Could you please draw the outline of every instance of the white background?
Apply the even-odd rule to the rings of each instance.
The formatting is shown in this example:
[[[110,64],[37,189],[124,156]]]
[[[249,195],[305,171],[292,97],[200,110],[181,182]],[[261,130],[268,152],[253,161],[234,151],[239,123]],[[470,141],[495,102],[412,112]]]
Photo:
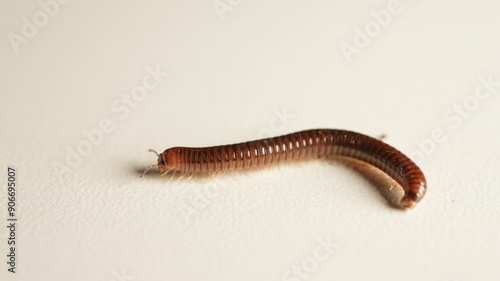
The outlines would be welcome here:
[[[212,1],[77,1],[50,6],[50,17],[37,1],[1,1],[1,64],[0,141],[1,225],[7,224],[6,202],[7,165],[18,167],[17,274],[6,271],[7,227],[0,227],[0,280],[324,280],[500,280],[500,177],[499,84],[489,93],[479,77],[500,81],[499,1],[402,1],[382,28],[371,13],[389,9],[390,1],[216,1],[218,11]],[[311,128],[343,128],[374,136],[387,134],[385,141],[418,160],[428,179],[428,194],[414,210],[402,211],[391,207],[370,180],[340,163],[316,161],[191,181],[162,179],[155,170],[140,180],[137,174],[157,159],[147,148],[162,150],[172,146],[204,146],[246,141],[271,134],[278,135]],[[148,67],[169,73],[129,111],[122,99],[130,96],[148,77]],[[95,131],[108,118],[115,130],[104,134],[79,161],[67,163],[68,152],[89,143],[83,132]],[[366,27],[373,28],[369,42],[354,41]],[[354,54],[344,55],[341,45],[359,49]],[[284,110],[292,117],[279,119]],[[330,243],[326,250],[319,241]],[[35,30],[25,27],[36,22]]]

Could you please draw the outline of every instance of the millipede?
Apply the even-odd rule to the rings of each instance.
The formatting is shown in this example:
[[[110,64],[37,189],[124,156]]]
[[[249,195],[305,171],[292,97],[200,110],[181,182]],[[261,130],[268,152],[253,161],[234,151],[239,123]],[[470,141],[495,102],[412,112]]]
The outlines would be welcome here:
[[[170,147],[160,154],[153,150],[158,155],[158,161],[157,165],[162,175],[179,172],[182,177],[189,175],[204,174],[253,168],[266,167],[274,164],[299,160],[338,156],[350,158],[361,161],[379,169],[398,183],[404,189],[404,195],[398,204],[403,208],[412,208],[424,197],[427,187],[425,176],[419,167],[407,156],[395,148],[378,139],[351,131],[332,129],[312,129],[275,137],[235,144],[205,147]],[[152,165],[141,173],[141,177],[156,165]]]

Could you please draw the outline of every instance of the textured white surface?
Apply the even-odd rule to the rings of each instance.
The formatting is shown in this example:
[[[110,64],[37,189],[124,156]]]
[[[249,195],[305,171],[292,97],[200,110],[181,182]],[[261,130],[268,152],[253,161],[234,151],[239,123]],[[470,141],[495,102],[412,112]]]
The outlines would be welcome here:
[[[211,1],[143,1],[139,3],[116,1],[72,1],[60,7],[59,11],[15,52],[8,35],[11,31],[21,35],[24,17],[30,19],[41,9],[37,1],[18,1],[0,4],[2,40],[1,45],[0,162],[1,205],[2,225],[6,224],[6,166],[15,165],[19,170],[18,274],[6,272],[6,227],[0,227],[0,280],[458,280],[500,280],[500,173],[499,86],[466,117],[442,119],[453,106],[471,97],[483,76],[500,81],[499,3],[495,1],[401,1],[402,10],[348,63],[339,46],[343,42],[354,44],[355,28],[362,28],[374,18],[369,12],[385,9],[390,1],[220,1],[235,5],[220,19]],[[416,141],[428,138],[440,127],[446,136],[421,163],[429,184],[428,195],[413,211],[393,210],[368,179],[338,163],[312,162],[197,181],[170,181],[152,173],[140,180],[137,173],[157,160],[147,148],[162,150],[174,145],[201,146],[245,141],[270,132],[275,135],[319,127],[350,129],[374,136],[386,133],[386,141],[410,155],[419,150]],[[113,121],[114,130],[59,181],[53,163],[65,164],[68,146],[73,149],[85,140],[82,130],[94,130],[105,117]],[[171,73],[127,115],[112,110],[113,103],[141,84],[149,66]],[[285,110],[294,117],[282,122],[275,112]],[[323,250],[320,241],[329,241],[335,245]]]

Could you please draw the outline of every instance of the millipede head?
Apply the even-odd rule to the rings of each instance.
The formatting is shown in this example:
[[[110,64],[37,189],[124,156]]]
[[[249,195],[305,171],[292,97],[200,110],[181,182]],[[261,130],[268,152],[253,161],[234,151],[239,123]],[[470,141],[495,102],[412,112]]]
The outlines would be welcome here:
[[[173,147],[175,148],[170,148],[166,150],[162,153],[158,155],[158,167],[162,175],[166,174],[171,171],[175,171],[178,170],[179,162],[180,156],[179,158],[180,151],[178,147]]]
[[[180,152],[179,148],[175,147],[177,148],[171,148],[166,150],[162,153],[160,154],[154,150],[150,149],[149,151],[153,152],[158,156],[157,165],[158,169],[159,169],[161,174],[164,175],[171,171],[175,171],[178,170],[179,162],[179,156]],[[145,170],[140,174],[140,177],[144,176],[147,172],[155,166],[156,165],[151,165]]]

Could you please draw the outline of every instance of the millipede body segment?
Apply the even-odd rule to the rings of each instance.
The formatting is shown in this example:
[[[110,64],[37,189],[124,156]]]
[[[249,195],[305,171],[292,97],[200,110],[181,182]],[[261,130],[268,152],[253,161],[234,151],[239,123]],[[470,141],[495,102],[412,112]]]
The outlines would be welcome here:
[[[411,208],[422,199],[425,194],[427,186],[425,177],[422,171],[414,162],[401,152],[393,147],[377,139],[365,135],[350,131],[331,129],[313,129],[276,137],[235,144],[207,147],[174,147],[167,149],[162,153],[158,155],[158,168],[163,175],[169,172],[179,172],[183,175],[235,170],[268,166],[277,163],[305,159],[319,158],[331,156],[341,156],[355,159],[369,164],[381,170],[401,185],[406,193],[399,203],[402,208]],[[143,172],[141,176],[151,169],[154,165]]]

